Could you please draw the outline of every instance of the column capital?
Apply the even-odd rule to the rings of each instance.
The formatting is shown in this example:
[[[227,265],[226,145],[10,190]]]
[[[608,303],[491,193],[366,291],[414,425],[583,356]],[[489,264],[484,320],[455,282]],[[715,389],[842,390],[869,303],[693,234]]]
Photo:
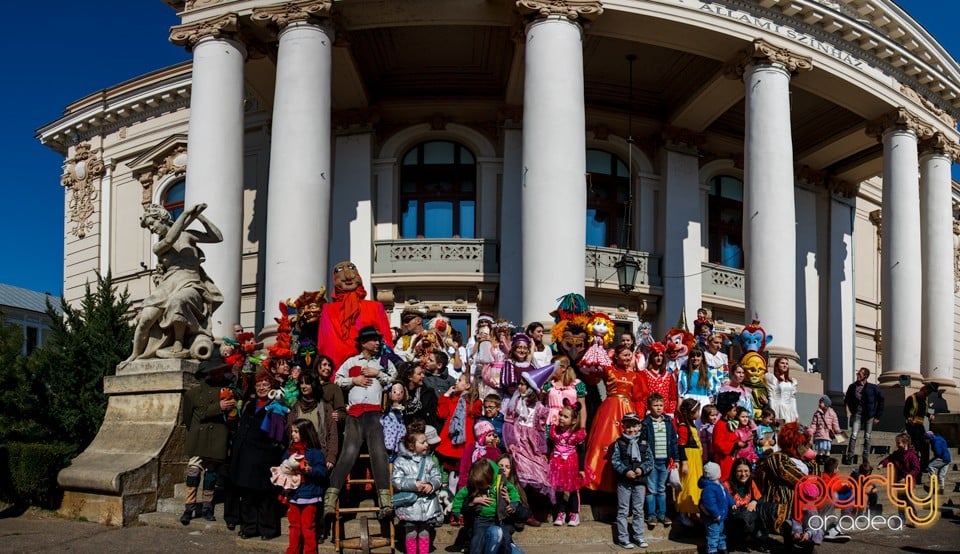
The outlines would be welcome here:
[[[799,55],[786,48],[776,46],[762,39],[756,39],[724,67],[724,76],[733,79],[742,79],[747,67],[751,65],[770,64],[781,64],[789,73],[793,74],[813,69],[812,57]]]
[[[173,44],[191,49],[202,39],[209,36],[217,38],[234,38],[238,32],[237,21],[237,14],[229,13],[221,16],[192,23],[171,27],[169,39]]]
[[[855,197],[859,189],[859,185],[835,177],[831,175],[826,171],[814,169],[806,165],[802,165],[796,169],[795,175],[797,179],[815,186],[815,187],[824,189],[831,194],[847,199]]]
[[[329,16],[332,4],[332,0],[301,0],[268,7],[255,8],[250,20],[261,25],[269,25],[281,30],[292,23],[301,22],[313,22]]]
[[[685,128],[675,127],[668,124],[661,130],[660,137],[663,142],[668,148],[672,146],[695,150],[699,150],[706,141],[706,137],[702,134]]]
[[[941,153],[947,157],[953,162],[960,161],[960,144],[952,140],[941,132],[935,132],[932,136],[921,141],[918,146],[921,154],[937,153]]]
[[[563,16],[573,21],[593,21],[603,12],[602,2],[598,0],[516,0],[516,5],[523,16],[530,16],[534,18],[554,16]]]
[[[897,107],[896,109],[868,123],[866,127],[866,132],[870,135],[875,137],[878,141],[882,141],[883,136],[890,128],[904,128],[914,132],[918,139],[922,140],[930,138],[934,135],[934,131],[933,127],[926,123],[921,118],[904,107]]]

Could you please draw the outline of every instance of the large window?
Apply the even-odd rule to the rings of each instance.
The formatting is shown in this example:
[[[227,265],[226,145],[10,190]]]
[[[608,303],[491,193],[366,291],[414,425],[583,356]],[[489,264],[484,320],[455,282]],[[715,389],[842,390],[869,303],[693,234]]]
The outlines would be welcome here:
[[[185,180],[182,179],[166,188],[163,194],[161,201],[162,206],[168,211],[174,220],[184,211],[185,187]]]
[[[732,176],[717,176],[710,180],[708,200],[708,228],[709,262],[729,267],[743,269],[743,256],[742,227],[743,207],[743,182]]]
[[[476,223],[476,165],[474,156],[468,149],[456,143],[448,141],[429,141],[416,146],[405,155],[402,162],[400,199],[401,213],[401,228],[400,233],[402,238],[474,238]]]
[[[587,246],[627,246],[624,226],[625,208],[628,200],[629,174],[626,164],[613,154],[601,150],[587,149],[586,155],[588,178],[586,242]]]

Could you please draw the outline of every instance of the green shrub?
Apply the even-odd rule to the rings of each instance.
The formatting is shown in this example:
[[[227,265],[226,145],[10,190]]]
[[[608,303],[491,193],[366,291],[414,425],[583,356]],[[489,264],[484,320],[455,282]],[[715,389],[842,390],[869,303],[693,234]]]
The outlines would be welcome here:
[[[23,503],[48,508],[54,508],[59,504],[61,492],[57,484],[57,475],[77,453],[76,446],[63,443],[10,443],[0,446],[0,475],[8,475],[12,483],[0,483],[0,490],[7,501],[14,503]]]

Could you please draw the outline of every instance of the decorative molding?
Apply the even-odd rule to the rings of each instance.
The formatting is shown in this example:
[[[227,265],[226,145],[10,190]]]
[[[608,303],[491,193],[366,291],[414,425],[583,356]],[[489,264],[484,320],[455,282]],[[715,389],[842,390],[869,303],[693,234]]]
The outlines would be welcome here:
[[[822,188],[833,194],[843,198],[854,198],[857,194],[859,190],[859,185],[834,177],[827,172],[822,170],[817,170],[806,165],[803,165],[797,168],[795,175],[797,180],[805,182],[818,188]]]
[[[603,6],[601,1],[597,0],[516,0],[516,5],[522,15],[537,17],[563,16],[573,21],[581,20],[592,21],[603,13]]]
[[[925,122],[919,117],[904,107],[898,107],[892,111],[868,123],[866,127],[867,134],[875,137],[878,141],[882,141],[883,134],[890,128],[899,127],[905,128],[914,132],[919,140],[924,140],[932,137],[935,133],[933,127]]]
[[[93,222],[89,220],[95,211],[95,202],[99,196],[99,192],[95,182],[104,175],[105,168],[100,151],[94,152],[89,143],[81,143],[76,146],[74,156],[66,161],[66,168],[61,180],[61,185],[71,190],[68,205],[69,221],[74,225],[70,232],[78,238],[84,238],[89,230],[93,228]]]
[[[664,143],[673,145],[684,146],[695,149],[700,149],[706,142],[706,138],[704,135],[685,128],[676,127],[669,125],[665,125],[661,132],[660,137]]]
[[[957,121],[942,109],[927,99],[922,96],[914,89],[904,84],[900,84],[900,92],[905,96],[931,113],[941,121],[952,128],[957,127]]]
[[[314,22],[329,17],[332,4],[332,0],[303,0],[299,1],[289,2],[275,6],[254,8],[251,20],[261,25],[269,25],[281,30],[293,22]]]
[[[169,40],[174,44],[191,49],[203,38],[210,36],[217,38],[233,38],[237,32],[237,14],[229,13],[222,16],[189,24],[172,26]]]
[[[223,0],[187,0],[186,2],[185,9],[188,10],[195,9],[212,6],[223,2]]]
[[[919,144],[919,152],[924,153],[930,151],[944,153],[952,162],[956,162],[960,161],[960,144],[953,141],[944,134],[940,132],[935,132],[932,137],[922,140]]]
[[[882,211],[879,209],[871,211],[868,215],[869,221],[876,227],[877,241],[877,251],[879,254],[882,250]]]
[[[786,48],[776,46],[762,39],[755,39],[751,45],[742,51],[731,61],[726,64],[723,70],[726,77],[732,79],[742,79],[748,65],[763,64],[779,64],[785,67],[792,75],[804,71],[812,70],[813,64],[811,57],[799,55]]]

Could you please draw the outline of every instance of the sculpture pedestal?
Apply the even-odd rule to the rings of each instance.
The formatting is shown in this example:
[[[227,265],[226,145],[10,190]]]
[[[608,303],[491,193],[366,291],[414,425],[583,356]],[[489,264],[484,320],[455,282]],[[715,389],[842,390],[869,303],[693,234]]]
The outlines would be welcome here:
[[[103,424],[91,444],[58,475],[58,483],[65,491],[59,513],[65,517],[86,519],[104,524],[122,526],[134,521],[140,513],[155,511],[158,497],[173,496],[174,485],[184,479],[186,462],[183,452],[184,428],[179,425],[182,393],[195,381],[193,375],[199,367],[198,361],[175,359],[136,360],[118,367],[117,375],[104,377],[104,391],[109,397]]]

